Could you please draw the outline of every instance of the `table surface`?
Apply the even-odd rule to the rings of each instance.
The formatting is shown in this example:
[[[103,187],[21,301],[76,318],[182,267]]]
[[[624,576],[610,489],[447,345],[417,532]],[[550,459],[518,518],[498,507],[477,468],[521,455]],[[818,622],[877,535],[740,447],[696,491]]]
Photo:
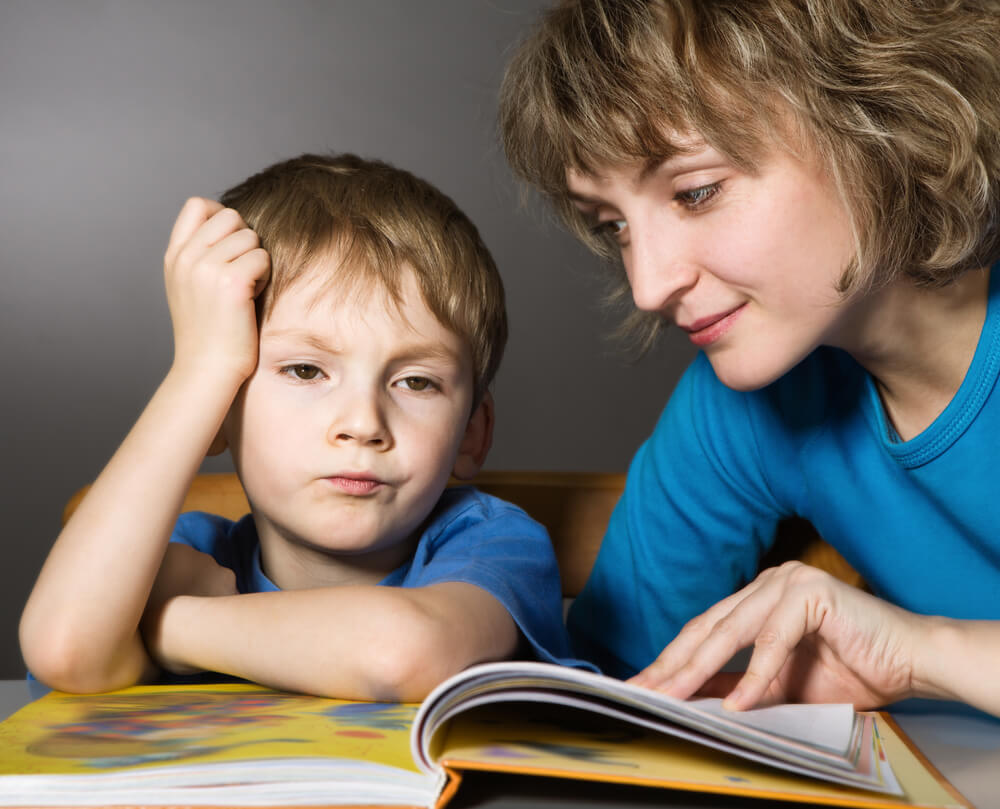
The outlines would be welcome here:
[[[448,809],[561,809],[659,806],[680,809],[761,809],[768,807],[791,809],[795,804],[645,788],[578,782],[556,779],[468,773]],[[895,719],[917,746],[954,786],[978,809],[1000,809],[1000,721],[947,703],[912,701],[893,713]],[[45,690],[36,684],[31,689],[25,680],[0,680],[0,719],[5,718]]]

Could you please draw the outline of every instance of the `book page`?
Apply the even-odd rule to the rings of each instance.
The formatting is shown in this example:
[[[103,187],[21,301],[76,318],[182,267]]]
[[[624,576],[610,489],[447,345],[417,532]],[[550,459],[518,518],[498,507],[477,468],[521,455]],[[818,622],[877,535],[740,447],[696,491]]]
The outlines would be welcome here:
[[[848,704],[810,704],[805,711],[801,705],[780,705],[738,712],[723,709],[721,699],[713,698],[688,700],[690,704],[708,713],[727,718],[745,725],[818,747],[841,753],[851,748],[855,710]]]
[[[899,798],[791,774],[711,748],[611,720],[603,716],[542,706],[536,713],[494,703],[457,716],[449,723],[442,744],[442,763],[450,768],[567,777],[677,789],[881,809],[903,806],[922,807],[926,809],[961,809],[968,806],[935,780],[889,726],[877,722],[874,715],[867,717],[870,731],[867,735],[869,765],[876,769],[891,757],[903,771],[897,776],[904,795]]]
[[[233,805],[273,805],[277,795],[281,805],[379,804],[432,806],[445,778],[442,773],[421,773],[409,754],[410,727],[417,705],[349,702],[275,691],[248,683],[136,687],[97,695],[74,695],[51,692],[0,723],[0,805],[195,805],[206,802]]]

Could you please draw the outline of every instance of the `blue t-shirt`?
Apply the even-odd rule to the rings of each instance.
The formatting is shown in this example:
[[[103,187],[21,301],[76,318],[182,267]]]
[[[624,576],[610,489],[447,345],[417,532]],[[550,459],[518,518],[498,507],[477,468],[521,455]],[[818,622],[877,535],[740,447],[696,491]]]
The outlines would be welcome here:
[[[752,579],[782,517],[805,516],[861,575],[876,595],[913,612],[965,619],[1000,619],[1000,503],[994,478],[1000,447],[1000,392],[995,391],[1000,361],[1000,265],[991,274],[987,314],[973,362],[951,403],[925,431],[909,441],[900,441],[887,420],[871,376],[844,351],[822,347],[774,384],[754,392],[736,392],[719,383],[705,355],[699,355],[682,377],[654,431],[632,460],[624,494],[612,517],[590,580],[569,613],[569,630],[577,652],[615,676],[627,676],[649,664],[688,620]]]
[[[381,585],[413,588],[444,582],[463,582],[475,585],[492,594],[509,612],[536,659],[557,664],[587,666],[582,661],[572,660],[562,615],[561,587],[556,559],[546,530],[518,507],[468,486],[447,488],[427,520],[413,556],[381,581]],[[204,512],[191,512],[180,515],[170,541],[183,543],[212,556],[221,565],[233,570],[240,593],[275,591],[279,589],[262,571],[259,541],[253,519],[249,514],[236,522]]]

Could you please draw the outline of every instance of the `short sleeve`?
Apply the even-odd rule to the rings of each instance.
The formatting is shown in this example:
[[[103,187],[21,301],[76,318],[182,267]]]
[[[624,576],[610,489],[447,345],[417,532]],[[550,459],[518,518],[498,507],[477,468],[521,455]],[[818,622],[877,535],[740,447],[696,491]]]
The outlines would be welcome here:
[[[446,490],[434,512],[411,560],[380,583],[387,586],[420,587],[443,582],[463,582],[475,585],[490,593],[507,609],[538,660],[565,665],[589,666],[572,658],[562,615],[561,585],[554,552],[545,529],[518,507],[469,487],[454,487]]]
[[[180,515],[170,538],[171,542],[185,544],[201,552],[212,556],[218,564],[235,572],[238,592],[244,593],[274,591],[278,589],[264,574],[260,566],[259,542],[252,516],[248,515],[235,522],[220,516],[203,512],[187,512]]]
[[[736,590],[755,575],[759,559],[771,542],[781,509],[769,489],[759,456],[758,441],[746,395],[728,389],[719,383],[705,357],[700,355],[679,382],[651,437],[642,445],[630,465],[625,490],[614,511],[589,580],[569,612],[568,625],[575,652],[613,676],[628,677],[652,662],[688,620]]]

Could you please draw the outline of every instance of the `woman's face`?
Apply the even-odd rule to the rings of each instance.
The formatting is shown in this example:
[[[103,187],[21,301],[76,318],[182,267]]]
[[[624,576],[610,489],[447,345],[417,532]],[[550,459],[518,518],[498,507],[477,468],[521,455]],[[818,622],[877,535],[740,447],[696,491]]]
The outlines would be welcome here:
[[[645,311],[656,312],[686,331],[692,342],[706,353],[719,379],[732,389],[749,390],[764,386],[787,372],[820,344],[845,345],[849,338],[845,324],[848,307],[835,287],[853,255],[853,237],[847,212],[827,174],[815,165],[776,149],[765,158],[754,175],[738,169],[718,151],[693,138],[686,140],[687,151],[658,165],[624,165],[601,170],[598,175],[567,172],[568,187],[576,205],[596,228],[609,230],[618,242],[636,306]]]

